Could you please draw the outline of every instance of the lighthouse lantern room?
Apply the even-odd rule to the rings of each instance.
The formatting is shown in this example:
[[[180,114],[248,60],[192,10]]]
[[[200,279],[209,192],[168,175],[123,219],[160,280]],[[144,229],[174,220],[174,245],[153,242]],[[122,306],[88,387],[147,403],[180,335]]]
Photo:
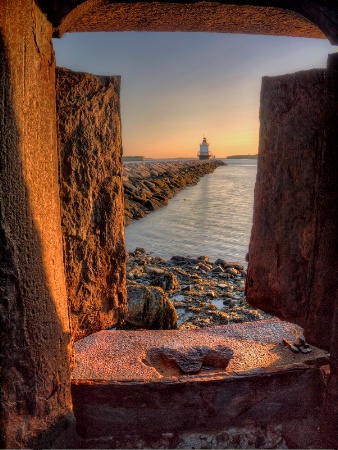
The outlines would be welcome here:
[[[207,160],[211,158],[212,157],[211,153],[209,149],[209,144],[204,136],[203,135],[203,140],[201,144],[200,145],[200,151],[198,155],[196,156],[198,156],[200,160]]]

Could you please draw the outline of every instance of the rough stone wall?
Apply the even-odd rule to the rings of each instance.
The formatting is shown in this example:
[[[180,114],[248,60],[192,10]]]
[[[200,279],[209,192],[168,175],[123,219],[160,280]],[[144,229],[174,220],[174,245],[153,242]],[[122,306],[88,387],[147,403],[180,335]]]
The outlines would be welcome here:
[[[327,199],[331,210],[327,210],[324,232],[327,231],[324,235],[326,247],[330,247],[329,259],[326,261],[330,268],[330,272],[336,268],[336,281],[337,279],[337,261],[338,247],[337,243],[338,235],[337,229],[338,205],[338,179],[337,175],[338,161],[338,153],[337,149],[338,135],[338,54],[329,55],[328,66],[328,80],[327,99],[331,107],[327,126],[329,131],[328,136],[328,144],[331,150],[331,160],[328,161],[326,178],[326,182],[322,187],[322,196]],[[332,323],[330,349],[330,375],[328,379],[327,388],[325,399],[325,405],[322,410],[321,423],[321,428],[323,436],[325,436],[328,447],[338,448],[338,289],[336,289],[333,306],[331,311],[332,319]],[[316,310],[312,312],[316,318]],[[333,216],[335,220],[329,220]],[[332,239],[333,236],[336,240]]]
[[[60,161],[60,177],[63,233],[67,286],[71,315],[72,335],[75,340],[115,324],[124,318],[126,306],[125,262],[126,258],[124,239],[122,168],[122,156],[119,95],[120,77],[103,77],[57,68],[57,107]]]
[[[247,298],[250,303],[281,318],[295,322],[305,328],[305,333],[309,342],[326,349],[330,346],[333,313],[338,280],[336,261],[338,246],[338,233],[337,212],[338,198],[337,173],[338,163],[336,147],[337,131],[337,100],[335,76],[333,71],[334,55],[327,70],[313,70],[279,77],[263,78],[260,117],[261,122],[257,180],[255,190],[255,200],[253,224],[250,246],[247,285]]]
[[[52,3],[47,0],[39,0],[40,5],[46,10],[55,28],[55,34],[61,36],[66,32],[99,31],[168,31],[240,33],[297,36],[323,38],[325,34],[316,26],[322,26],[326,33],[329,26],[335,19],[335,9],[326,5],[326,21],[322,19],[323,13],[320,8],[312,8],[303,2],[283,1],[282,9],[274,0],[274,7],[264,7],[262,3],[258,6],[256,1],[238,2],[234,1],[218,2],[150,2],[138,2],[128,3],[108,2],[104,0],[82,1],[76,8],[73,2],[61,0],[65,9],[55,8],[57,2]],[[65,13],[69,8],[73,8],[71,12]],[[254,6],[248,4],[254,2]],[[300,14],[294,13],[292,9]]]
[[[52,29],[50,25],[32,0],[1,0],[0,5],[0,126],[0,255],[0,340],[1,391],[0,448],[47,447],[68,424],[71,419],[70,375],[69,362],[69,321],[63,260],[58,181],[58,167],[56,134],[54,57],[51,42]]]

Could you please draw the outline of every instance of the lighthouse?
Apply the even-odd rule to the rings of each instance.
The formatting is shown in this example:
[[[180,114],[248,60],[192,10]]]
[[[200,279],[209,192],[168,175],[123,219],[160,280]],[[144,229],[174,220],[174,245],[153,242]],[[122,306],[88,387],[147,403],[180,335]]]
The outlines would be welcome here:
[[[207,160],[211,158],[212,156],[210,151],[209,150],[209,144],[204,136],[203,135],[203,140],[201,144],[200,145],[200,151],[198,155],[196,156],[198,156],[200,160]]]

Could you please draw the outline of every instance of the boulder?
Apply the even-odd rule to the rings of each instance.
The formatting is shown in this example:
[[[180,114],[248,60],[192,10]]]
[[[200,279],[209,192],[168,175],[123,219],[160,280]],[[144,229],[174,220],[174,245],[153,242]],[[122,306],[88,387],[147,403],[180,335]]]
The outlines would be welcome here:
[[[127,272],[127,279],[131,280],[141,278],[144,274],[143,268],[139,266],[135,267]]]
[[[209,258],[208,256],[204,255],[197,257],[198,260],[204,262],[204,263],[208,263],[210,259]]]
[[[132,285],[128,287],[128,310],[129,314],[127,319],[128,323],[141,328],[154,329],[173,329],[177,328],[177,316],[176,311],[171,301],[167,297],[163,290],[159,287],[153,287],[142,285]]]
[[[171,257],[171,260],[176,262],[174,263],[183,262],[184,262],[184,263],[188,261],[188,258],[187,258],[183,256],[177,255],[175,255]]]
[[[217,259],[215,262],[215,265],[219,265],[220,266],[224,268],[222,269],[227,269],[231,268],[239,271],[243,271],[244,270],[244,266],[236,262],[232,262],[221,259]]]
[[[180,285],[176,277],[173,273],[169,272],[164,272],[151,281],[150,285],[154,286],[158,286],[162,288],[163,290],[168,291],[173,291],[180,290]]]
[[[146,266],[145,269],[146,273],[153,276],[155,275],[156,276],[162,275],[164,274],[164,270],[160,268],[152,266]]]
[[[140,254],[145,255],[146,253],[146,249],[142,247],[136,247],[134,253],[135,254]]]

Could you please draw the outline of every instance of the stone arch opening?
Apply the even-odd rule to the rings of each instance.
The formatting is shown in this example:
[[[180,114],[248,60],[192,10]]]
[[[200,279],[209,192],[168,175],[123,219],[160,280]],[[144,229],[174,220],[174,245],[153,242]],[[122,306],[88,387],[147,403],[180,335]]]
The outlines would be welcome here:
[[[221,349],[211,349],[215,352],[211,362],[204,363],[204,356],[210,353],[210,348],[194,348],[194,352],[185,355],[181,348],[175,349],[163,347],[162,343],[157,342],[153,347],[149,348],[141,358],[142,368],[147,367],[163,375],[163,377],[182,377],[182,367],[186,370],[187,365],[192,375],[195,370],[202,376],[206,371],[210,371],[206,373],[220,374],[226,365],[218,366],[219,354],[216,352],[224,351],[224,341]],[[82,381],[81,376],[85,378],[88,372],[84,372],[80,375],[76,372],[77,380],[73,383],[76,412],[80,424],[79,428],[81,436],[85,436],[94,439],[99,437],[95,431],[92,435],[88,430],[88,421],[92,419],[91,415],[83,414],[83,411],[94,407],[100,409],[100,405],[96,404],[95,399],[91,399],[87,402],[83,403],[81,399],[86,391],[87,387]],[[107,335],[104,339],[104,342],[100,342],[104,350],[102,356],[103,366],[108,361],[104,359],[104,355],[117,355],[113,353],[109,354],[107,348],[112,348],[112,344]],[[97,426],[102,431],[102,423],[103,417],[99,412],[95,419]],[[88,342],[92,342],[99,353],[99,346],[94,341],[88,340]],[[144,334],[147,339],[153,339],[146,331]],[[79,342],[77,347],[81,353],[82,342]],[[116,410],[116,405],[111,405],[111,411]],[[323,102],[317,94],[317,99],[321,105]],[[131,340],[134,338],[132,332],[129,336]],[[269,366],[275,367],[273,360]],[[122,395],[123,399],[127,395],[125,391]],[[92,377],[94,378],[98,376],[98,371]],[[136,340],[135,345],[139,345],[139,341]],[[99,375],[104,377],[102,370]],[[102,432],[108,434],[108,429]],[[82,370],[81,363],[79,364],[81,368],[76,370]],[[116,376],[116,372],[113,376],[110,372],[111,377]],[[324,70],[320,75],[324,76]],[[287,101],[284,97],[282,101]],[[119,426],[123,426],[119,421]],[[135,435],[133,439],[138,439]],[[243,431],[244,430],[240,430],[240,435]],[[202,368],[196,369],[197,366]],[[238,329],[235,331],[240,333]],[[294,117],[297,117],[297,112]],[[312,148],[309,145],[308,149]],[[291,320],[294,320],[294,315]],[[103,369],[100,366],[99,370]],[[209,360],[207,355],[207,362]],[[320,384],[319,380],[316,381]]]
[[[156,355],[154,355],[154,348],[150,349],[146,355],[143,355],[144,357],[142,361],[145,361],[147,365],[151,367],[155,367],[157,371],[167,374],[168,369],[170,374],[176,376],[180,373],[181,368],[180,364],[182,362],[183,366],[186,362],[186,354],[185,356],[180,353],[182,349],[179,349],[178,355],[171,355],[172,352],[169,348],[169,357],[168,354],[168,349],[165,350],[163,354],[157,354],[159,351],[156,343]],[[86,423],[87,418],[84,416],[78,408],[78,418],[81,423],[80,427],[83,433],[86,433],[87,427]],[[81,386],[81,380],[79,383],[75,383],[74,392],[74,398],[79,399],[79,396],[83,396],[83,386]],[[179,368],[178,370],[177,366],[174,361],[178,359],[180,362],[178,364]],[[191,362],[188,356],[188,367]],[[196,363],[195,357],[192,357],[194,363]],[[101,428],[102,423],[98,420],[99,425]],[[112,406],[112,410],[115,408]],[[83,410],[82,406],[80,410]],[[95,437],[95,434],[91,437]],[[292,319],[295,317],[293,315]],[[181,361],[183,359],[184,362]],[[203,361],[202,366],[203,368]]]
[[[8,105],[9,98],[16,107],[14,111],[16,127],[9,126],[3,115],[0,124],[3,135],[11,145],[3,147],[4,162],[12,170],[10,154],[14,148],[22,161],[28,162],[32,157],[32,147],[39,155],[39,163],[24,172],[27,184],[25,192],[30,202],[39,196],[40,188],[35,181],[43,175],[50,181],[42,196],[49,208],[37,208],[37,223],[41,224],[40,231],[48,243],[41,255],[40,275],[47,268],[50,282],[44,287],[54,294],[53,301],[60,309],[63,322],[67,322],[67,313],[62,252],[52,245],[54,238],[49,236],[48,231],[54,230],[55,242],[61,242],[61,226],[57,219],[59,211],[58,187],[55,175],[56,136],[54,90],[54,64],[50,40],[53,31],[62,34],[61,25],[71,32],[66,22],[67,16],[71,24],[88,11],[102,25],[108,17],[101,14],[111,3],[103,0],[95,3],[89,1],[49,2],[42,0],[38,2],[40,10],[32,0],[23,0],[19,5],[9,0],[2,2],[0,21],[5,47],[8,53],[8,67],[0,73],[2,84],[7,87],[9,78],[13,81],[7,94],[2,94],[1,101]],[[48,327],[48,309],[41,308],[39,323],[42,338],[39,345],[35,345],[36,318],[33,312],[39,292],[38,280],[34,289],[24,290],[8,272],[4,272],[4,282],[10,293],[5,299],[7,305],[21,304],[22,324],[19,333],[15,332],[17,323],[11,322],[12,334],[1,335],[2,347],[6,349],[5,362],[1,367],[9,377],[2,390],[1,433],[1,446],[10,448],[33,446],[37,448],[51,444],[63,431],[72,414],[69,386],[69,380],[63,373],[70,365],[69,359],[48,349],[51,342],[60,342],[60,346],[67,347],[64,336],[54,327]],[[290,0],[275,1],[273,5],[294,10],[313,21],[333,43],[337,43],[337,9],[335,1],[320,2],[315,0],[298,2],[296,7]],[[326,396],[322,409],[324,413],[321,429],[323,440],[335,448],[338,440],[336,423],[337,411],[337,324],[333,321],[332,338],[331,374],[326,389]],[[14,225],[8,218],[11,211],[3,204],[2,229],[10,230],[15,244],[17,235],[22,237],[22,251],[28,252],[32,243],[29,237],[32,232],[31,209],[9,201],[11,207],[15,208],[27,218]],[[327,78],[329,105],[326,118],[328,126],[327,142],[332,150],[337,140],[337,98],[337,71],[333,64],[333,76]],[[318,216],[334,227],[327,231],[323,227],[321,237],[331,239],[336,222],[332,219],[336,203],[336,185],[331,183],[333,179],[320,163],[317,173],[325,179],[326,192],[333,194],[328,206],[323,209],[320,200],[317,207]],[[20,354],[38,378],[30,386],[29,398],[23,398],[20,388]],[[216,380],[205,398],[207,416],[199,414],[199,424],[203,427],[207,426],[210,417],[215,417],[213,406]],[[314,257],[313,273],[335,262],[330,251],[324,261],[317,256],[322,247],[317,247]],[[14,258],[15,271],[24,281],[26,261]],[[17,186],[4,170],[0,176],[3,184],[17,192]],[[146,30],[152,23],[144,16],[135,26]],[[177,394],[188,393],[191,400],[191,384],[179,387]],[[173,23],[160,9],[161,22],[171,28]],[[265,13],[271,13],[270,2],[262,0],[258,4],[265,8]],[[260,414],[253,403],[248,421]],[[11,360],[11,347],[16,348],[18,356],[16,361]],[[21,332],[25,333],[27,345],[21,348]],[[27,361],[27,348],[33,351],[34,358]],[[126,402],[118,412],[122,418],[128,400],[127,394]],[[124,4],[115,4],[123,11],[131,6]],[[268,404],[272,409],[278,402],[276,398]],[[227,404],[228,398],[218,397],[219,402]],[[24,406],[25,400],[29,400],[29,412]],[[318,190],[318,200],[326,196]],[[269,23],[269,14],[265,14],[264,22]],[[21,135],[23,139],[18,144],[16,135]],[[187,423],[183,414],[179,423]],[[170,399],[172,395],[169,389],[166,398]],[[193,8],[200,6],[195,3],[189,6]],[[140,417],[140,408],[134,413]],[[108,386],[94,387],[105,390]],[[284,387],[289,381],[284,377]],[[261,386],[262,391],[266,392],[266,386]],[[313,312],[306,310],[307,317]],[[145,2],[144,8],[152,4]],[[318,318],[319,310],[313,315]],[[36,136],[44,136],[40,141]],[[120,394],[125,386],[121,385]],[[1,195],[8,195],[2,190]],[[53,360],[53,367],[48,359]],[[105,430],[110,431],[108,424]]]
[[[93,328],[93,330],[97,330],[100,329],[100,322],[95,314],[93,314],[92,317],[93,317],[92,321],[95,322],[96,322],[96,328]],[[69,113],[67,111],[66,116],[69,117]],[[80,294],[76,293],[75,296],[79,295]],[[79,89],[79,93],[81,92]],[[195,256],[197,255],[192,255]]]
[[[38,0],[40,5],[53,25],[55,36],[62,36],[65,32],[78,31],[192,31],[235,32],[251,34],[262,34],[316,37],[323,38],[325,34],[332,44],[337,42],[337,16],[334,1],[326,2],[325,6],[314,0],[295,3],[291,0],[275,0],[272,5],[269,0],[251,1],[240,0],[235,3],[228,1],[223,1],[218,3],[193,1],[189,3],[180,1],[170,4],[166,2],[137,2],[129,4],[100,0],[94,3],[88,0],[66,1],[56,1],[51,4],[46,0]]]

